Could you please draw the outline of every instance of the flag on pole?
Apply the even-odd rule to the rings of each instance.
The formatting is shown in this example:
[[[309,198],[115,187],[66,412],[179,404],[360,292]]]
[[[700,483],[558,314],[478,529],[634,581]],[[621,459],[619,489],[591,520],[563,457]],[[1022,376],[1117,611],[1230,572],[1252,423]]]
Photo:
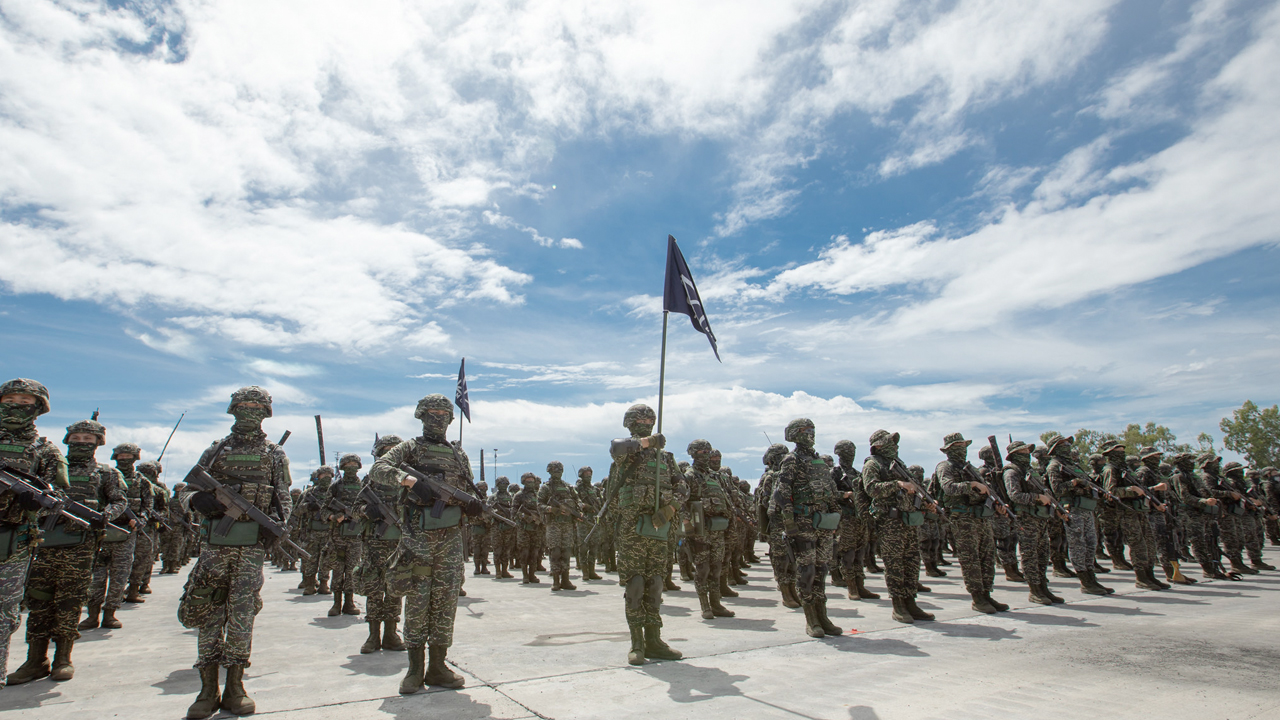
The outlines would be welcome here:
[[[717,358],[720,362],[716,338],[712,331],[697,289],[687,265],[674,237],[669,235],[668,240],[668,250],[663,305],[664,311],[680,313],[689,316],[694,329],[706,335]]]
[[[460,366],[455,397],[455,403],[469,422],[471,420],[470,415],[468,391],[465,374],[465,358],[463,358]]]

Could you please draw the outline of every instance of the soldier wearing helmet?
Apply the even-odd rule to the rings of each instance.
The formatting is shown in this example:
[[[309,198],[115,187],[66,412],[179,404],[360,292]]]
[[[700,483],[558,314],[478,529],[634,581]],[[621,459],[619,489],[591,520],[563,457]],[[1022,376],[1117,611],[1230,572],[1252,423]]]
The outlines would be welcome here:
[[[194,491],[187,498],[188,507],[201,518],[202,549],[179,605],[179,618],[186,627],[198,630],[198,654],[196,664],[201,680],[201,691],[188,709],[187,718],[205,718],[222,709],[237,715],[253,713],[256,706],[243,686],[244,668],[249,665],[254,619],[261,605],[262,572],[270,536],[252,519],[230,521],[225,534],[211,532],[222,521],[227,510],[212,492]],[[272,399],[266,389],[249,385],[233,392],[226,412],[234,417],[231,433],[204,451],[198,463],[222,484],[232,488],[263,513],[286,527],[294,504],[290,492],[292,481],[286,452],[267,438],[261,423],[272,416]],[[219,693],[220,667],[226,667],[225,688]]]
[[[1229,463],[1224,469],[1228,484],[1241,495],[1240,507],[1244,512],[1234,516],[1243,550],[1249,557],[1249,569],[1256,573],[1261,570],[1273,570],[1276,568],[1265,562],[1262,557],[1263,539],[1261,515],[1266,505],[1259,499],[1252,496],[1253,487],[1248,477],[1249,472],[1239,463]]]
[[[951,528],[954,533],[957,553],[966,589],[971,594],[973,610],[989,614],[1009,609],[1007,605],[995,601],[991,596],[994,580],[996,551],[991,521],[997,514],[1005,514],[1007,509],[991,500],[991,491],[979,471],[968,462],[967,451],[972,441],[964,439],[961,433],[951,433],[944,437],[941,451],[947,457],[936,466],[934,473],[949,512]]]
[[[603,502],[598,488],[592,484],[593,471],[591,467],[585,466],[577,470],[578,478],[574,488],[584,516],[577,524],[578,554],[578,561],[584,580],[597,580],[602,579],[595,571],[595,565],[599,556],[600,538],[600,531],[596,530],[596,517]]]
[[[320,568],[326,564],[330,540],[329,524],[321,513],[335,474],[332,466],[322,465],[309,475],[309,484],[303,491],[291,517],[291,521],[299,534],[293,540],[304,548],[310,557],[303,557],[301,561],[302,582],[299,586],[305,596],[330,594],[330,570],[320,573]]]
[[[1049,488],[1070,510],[1065,529],[1069,557],[1084,594],[1105,595],[1115,592],[1097,581],[1095,573],[1095,553],[1098,539],[1094,511],[1102,498],[1092,482],[1078,464],[1073,437],[1051,432],[1044,436],[1049,459],[1046,474]]]
[[[328,543],[320,573],[332,573],[332,587],[334,602],[327,614],[332,618],[341,615],[359,615],[360,611],[354,601],[354,586],[353,573],[358,562],[363,528],[352,508],[356,502],[361,486],[359,471],[362,466],[360,456],[354,453],[346,453],[340,457],[338,464],[340,475],[328,488],[319,516],[328,523]]]
[[[446,431],[454,418],[452,402],[442,394],[430,394],[418,401],[414,416],[422,422],[423,434],[391,449],[374,463],[369,480],[380,488],[399,491],[402,532],[389,582],[392,594],[405,596],[405,644],[409,653],[409,667],[399,689],[404,695],[419,692],[426,684],[454,688],[463,687],[464,679],[446,666],[446,654],[453,641],[454,619],[464,574],[463,537],[463,514],[473,518],[483,512],[483,505],[474,486],[470,462],[464,450],[446,440]],[[471,497],[462,502],[454,495],[439,495],[430,485],[404,472],[403,465]]]
[[[366,597],[366,620],[369,626],[369,635],[359,650],[363,655],[381,650],[403,651],[405,646],[397,628],[402,611],[402,598],[387,594],[387,574],[391,560],[402,536],[398,518],[394,515],[399,493],[398,489],[372,484],[367,474],[363,479],[362,494],[358,497],[353,506],[357,516],[362,520],[358,564],[353,573],[354,591]],[[403,441],[396,435],[383,435],[376,438],[371,453],[375,461]],[[385,517],[377,505],[366,497],[371,491],[394,516]],[[345,455],[339,465],[347,464]]]
[[[1272,546],[1280,546],[1280,469],[1269,465],[1260,472],[1259,485],[1267,504],[1267,512],[1264,517],[1266,525],[1266,534]]]
[[[706,439],[695,439],[686,447],[692,463],[685,476],[688,489],[688,518],[685,533],[685,542],[692,552],[693,579],[704,619],[711,620],[717,617],[733,617],[735,613],[722,606],[720,582],[725,554],[725,532],[729,527],[732,510],[729,499],[718,474],[712,469],[711,458],[713,448]]]
[[[516,558],[516,530],[505,523],[495,522],[494,527],[493,547],[495,570],[494,579],[510,579],[514,577],[509,571]],[[510,490],[510,480],[505,476],[499,476],[495,481],[495,491],[489,502],[490,507],[500,516],[514,520],[513,496]]]
[[[1148,489],[1131,466],[1130,457],[1126,455],[1126,446],[1118,440],[1107,440],[1099,448],[1107,463],[1103,470],[1102,487],[1116,499],[1120,528],[1124,543],[1129,546],[1130,556],[1136,579],[1135,586],[1143,589],[1156,590],[1166,589],[1170,586],[1159,581],[1154,575],[1154,565],[1157,560],[1153,529],[1147,514],[1155,509],[1163,513],[1163,505],[1157,505],[1150,499]]]
[[[800,608],[800,601],[795,587],[796,577],[796,568],[787,547],[782,521],[771,512],[769,500],[772,496],[777,475],[782,460],[788,453],[786,446],[780,443],[774,443],[767,448],[762,458],[765,468],[757,485],[756,492],[757,506],[759,511],[761,534],[770,547],[768,552],[776,585],[785,608],[792,609]]]
[[[1171,458],[1174,469],[1172,481],[1181,503],[1180,523],[1190,545],[1194,557],[1201,567],[1205,579],[1229,579],[1219,569],[1211,535],[1213,518],[1222,512],[1220,502],[1210,494],[1203,481],[1195,470],[1195,454],[1188,452],[1178,452]]]
[[[538,500],[539,479],[533,472],[526,472],[521,477],[521,489],[515,493],[512,499],[512,508],[513,518],[517,524],[515,543],[515,555],[522,570],[522,584],[539,584],[540,580],[537,575],[538,551],[543,529],[543,515]]]
[[[865,554],[868,550],[870,497],[866,495],[862,482],[861,473],[854,464],[856,457],[856,446],[851,440],[843,439],[836,443],[834,450],[838,463],[832,473],[832,480],[837,492],[837,499],[841,514],[840,526],[836,534],[834,562],[840,571],[839,577],[847,589],[847,597],[852,600],[879,599],[879,595],[868,590],[865,585]],[[833,567],[833,579],[837,576]]]
[[[149,480],[139,474],[135,466],[141,455],[141,449],[135,443],[121,443],[113,449],[111,457],[122,477],[129,511],[141,522],[135,521],[128,539],[120,543],[104,542],[100,549],[95,567],[90,605],[100,604],[113,611],[118,608],[120,600],[116,596],[121,594],[124,602],[135,604],[145,602],[140,594],[143,578],[149,568],[148,563],[154,561],[154,544],[147,521],[154,506],[154,492]]]
[[[796,561],[798,596],[805,614],[807,634],[811,637],[835,636],[843,632],[827,618],[825,585],[828,566],[833,554],[834,533],[839,524],[840,514],[835,487],[831,479],[831,470],[815,449],[815,425],[808,418],[798,418],[788,424],[784,432],[784,439],[795,444],[795,449],[783,458],[770,499],[770,513],[781,521],[787,544]]]
[[[577,589],[569,580],[570,562],[575,537],[574,522],[575,518],[582,515],[580,506],[572,488],[563,480],[564,466],[560,461],[551,461],[546,467],[548,481],[538,490],[538,503],[543,509],[545,521],[545,547],[548,553],[552,580],[552,591]]]
[[[471,555],[474,566],[473,575],[479,576],[492,574],[489,568],[489,554],[491,550],[493,535],[493,526],[495,522],[489,514],[483,514],[469,518],[468,537],[469,544],[467,550]],[[480,480],[476,485],[481,501],[487,505],[489,500],[488,485],[484,480]]]
[[[1153,553],[1159,560],[1168,583],[1191,584],[1195,583],[1180,572],[1178,549],[1175,545],[1174,532],[1174,512],[1171,504],[1174,498],[1171,486],[1162,473],[1163,453],[1150,445],[1139,450],[1140,467],[1134,474],[1135,481],[1146,489],[1151,511],[1147,516],[1152,529]]]
[[[918,527],[924,522],[924,511],[931,507],[923,502],[918,509],[916,501],[922,490],[913,480],[906,466],[898,457],[899,434],[880,429],[869,437],[870,454],[863,467],[863,485],[872,500],[871,512],[876,521],[876,531],[884,564],[885,579],[893,605],[892,618],[899,622],[910,623],[916,620],[933,620],[934,616],[919,608],[915,599],[920,587],[919,579],[920,561]]]
[[[617,533],[615,540],[618,556],[619,581],[624,587],[624,608],[631,641],[627,662],[640,666],[647,659],[675,660],[683,657],[680,652],[669,647],[661,638],[662,617],[659,612],[664,584],[671,562],[668,538],[672,519],[677,515],[676,486],[679,470],[673,455],[664,451],[665,436],[653,433],[656,415],[647,405],[635,404],[624,413],[623,424],[631,436],[611,441],[610,453],[612,458],[610,497],[616,496]]]

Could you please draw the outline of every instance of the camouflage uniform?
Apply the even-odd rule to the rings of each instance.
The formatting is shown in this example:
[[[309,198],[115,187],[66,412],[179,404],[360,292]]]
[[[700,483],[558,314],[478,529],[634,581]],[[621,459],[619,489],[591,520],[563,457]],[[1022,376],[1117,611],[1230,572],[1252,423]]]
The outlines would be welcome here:
[[[1221,458],[1210,452],[1204,452],[1198,458],[1197,463],[1200,467],[1200,484],[1207,495],[1218,500],[1221,511],[1212,518],[1217,525],[1223,553],[1227,556],[1233,572],[1248,574],[1252,571],[1244,564],[1242,555],[1243,546],[1239,536],[1238,524],[1235,520],[1238,514],[1240,501],[1237,492],[1232,489],[1222,476]]]
[[[564,467],[559,461],[551,461],[546,468],[550,479],[538,490],[538,502],[542,509],[545,522],[545,543],[549,557],[549,566],[553,582],[552,591],[577,589],[569,581],[570,562],[576,535],[573,516],[582,514],[573,489],[562,478]]]
[[[536,489],[537,479],[532,473],[526,473],[521,477],[522,489],[512,498],[512,508],[518,527],[515,531],[516,535],[516,557],[521,566],[523,575],[522,584],[535,584],[541,582],[536,574],[538,545],[542,530],[542,522]]]
[[[1221,513],[1221,506],[1208,491],[1194,469],[1195,456],[1186,452],[1173,456],[1174,472],[1173,480],[1182,511],[1182,524],[1196,560],[1201,566],[1204,577],[1208,579],[1226,579],[1216,568],[1217,560],[1211,543],[1211,527],[1215,516]]]
[[[491,574],[488,567],[495,522],[490,516],[483,514],[469,519],[468,528],[470,545],[469,550],[472,556],[474,564],[474,575],[487,575]],[[488,486],[482,479],[476,486],[482,502],[488,504]]]
[[[1259,569],[1274,569],[1262,561],[1261,554],[1262,542],[1252,500],[1246,497],[1248,489],[1244,475],[1245,468],[1238,462],[1230,462],[1223,466],[1222,472],[1225,477],[1221,485],[1237,494],[1232,501],[1227,503],[1227,512],[1219,522],[1221,527],[1224,519],[1234,535],[1233,544],[1234,552],[1229,554],[1235,571],[1245,574],[1257,574]],[[1245,565],[1243,557],[1246,552],[1252,561],[1252,567]],[[1241,569],[1236,569],[1237,564]]]
[[[1243,543],[1252,567],[1259,570],[1274,570],[1275,568],[1264,561],[1262,555],[1264,543],[1264,520],[1265,502],[1255,490],[1259,473],[1255,470],[1245,470],[1241,473],[1233,473],[1230,477],[1233,487],[1243,495],[1247,496],[1246,513],[1240,518],[1244,529]]]
[[[593,471],[589,466],[578,469],[578,480],[574,488],[584,516],[577,526],[577,544],[579,556],[579,563],[582,569],[584,580],[597,580],[602,579],[594,570],[599,555],[600,539],[604,528],[596,529],[596,516],[599,512],[603,501],[596,487],[591,484]]]
[[[1079,467],[1072,447],[1073,437],[1063,437],[1055,432],[1047,440],[1047,447],[1051,456],[1046,471],[1049,486],[1054,495],[1070,510],[1066,529],[1069,556],[1083,593],[1098,595],[1110,594],[1114,591],[1101,585],[1097,581],[1094,567],[1097,532],[1094,512],[1101,498],[1099,493],[1086,484],[1086,475]]]
[[[141,455],[141,449],[134,443],[122,443],[114,448],[111,457],[124,480],[129,509],[141,520],[133,530],[133,553],[128,562],[128,580],[124,598],[125,603],[143,603],[140,594],[145,578],[149,578],[151,566],[154,562],[155,546],[151,524],[148,520],[155,507],[155,491],[151,480],[136,470],[135,466]],[[95,593],[97,589],[97,568],[95,568]]]
[[[372,653],[380,649],[402,651],[405,647],[397,629],[402,610],[402,598],[388,594],[387,571],[402,534],[397,517],[384,517],[375,503],[359,498],[354,508],[358,516],[363,520],[359,563],[354,573],[355,591],[366,598],[366,619],[370,627],[370,635],[360,649],[362,654]],[[394,510],[399,501],[399,490],[375,484],[367,474],[363,487],[376,494],[387,508]],[[373,447],[372,454],[375,460],[403,441],[395,434],[378,437]]]
[[[910,481],[910,475],[898,456],[899,434],[878,430],[869,437],[870,455],[864,464],[862,475],[864,488],[873,501],[871,511],[875,520],[883,559],[886,584],[893,603],[893,619],[909,624],[915,620],[931,620],[935,617],[919,608],[915,600],[919,585],[920,560],[917,528],[923,521],[923,513],[915,508],[914,495],[907,493],[900,483]]]
[[[87,600],[91,611],[100,607],[106,616],[114,618],[114,614],[125,597],[127,585],[131,602],[140,602],[136,585],[131,584],[137,544],[142,540],[144,553],[152,550],[145,523],[138,523],[123,540],[113,541],[110,532],[100,544],[95,557],[92,582]],[[150,481],[133,470],[133,462],[126,462],[116,469],[120,472],[128,509],[141,520],[154,503]],[[128,452],[137,451],[137,445],[124,444],[113,450],[113,460],[121,451]],[[116,520],[116,524],[125,527],[129,521],[122,516]]]
[[[721,566],[724,560],[725,531],[729,527],[731,512],[728,498],[719,476],[711,466],[712,446],[707,440],[698,439],[691,442],[687,449],[694,462],[684,477],[688,492],[687,505],[689,519],[685,528],[685,540],[692,552],[694,581],[703,618],[731,617],[735,614],[721,605]]]
[[[151,512],[152,518],[150,525],[155,544],[151,564],[144,568],[141,591],[145,594],[150,594],[149,582],[154,569],[154,564],[157,557],[163,560],[166,543],[177,528],[168,518],[169,509],[176,498],[170,490],[159,479],[163,469],[159,462],[149,460],[137,464],[137,470],[151,482],[154,502]],[[167,530],[159,524],[162,519],[172,530]],[[162,563],[161,573],[164,573],[167,563]]]
[[[784,606],[791,609],[800,608],[800,603],[796,583],[796,567],[793,555],[786,541],[782,520],[773,514],[771,500],[774,490],[774,485],[781,462],[788,452],[786,446],[781,444],[773,444],[766,451],[762,459],[766,469],[762,474],[756,489],[758,506],[764,509],[761,513],[763,534],[769,546],[768,553],[776,585],[782,597]]]
[[[1261,471],[1259,485],[1266,502],[1268,512],[1265,518],[1266,534],[1272,545],[1280,545],[1280,472],[1277,468],[1268,466]]]
[[[260,596],[268,535],[249,518],[232,523],[225,537],[214,536],[212,530],[223,518],[226,509],[211,492],[193,491],[185,498],[190,508],[203,517],[201,528],[204,539],[200,556],[189,574],[179,606],[179,617],[185,627],[197,629],[197,667],[203,686],[187,717],[206,717],[221,708],[235,714],[253,713],[255,705],[243,688],[243,669],[249,666],[255,616],[263,606]],[[219,482],[237,490],[244,499],[281,524],[286,524],[293,505],[290,490],[292,482],[287,455],[279,446],[268,440],[261,428],[262,421],[272,415],[270,394],[258,386],[248,386],[233,392],[227,412],[236,418],[230,434],[203,452],[198,464]],[[225,691],[218,697],[219,666],[227,667]]]
[[[452,404],[443,395],[433,394],[420,399],[414,416],[423,422],[423,435],[397,445],[376,461],[370,474],[372,482],[382,489],[399,491],[402,535],[390,566],[389,592],[394,596],[405,596],[405,639],[410,655],[410,667],[399,688],[402,694],[416,693],[426,684],[461,688],[464,679],[447,668],[445,658],[452,641],[457,602],[464,572],[462,515],[479,515],[482,505],[473,486],[470,462],[464,450],[446,440],[446,432],[453,418]],[[403,463],[473,497],[465,503],[437,494],[420,480],[401,490],[408,475],[399,468]],[[430,663],[424,662],[429,648]]]
[[[359,563],[363,528],[357,518],[337,509],[340,505],[352,512],[361,486],[358,470],[362,467],[358,454],[349,453],[342,456],[339,463],[343,475],[330,485],[320,515],[329,525],[329,539],[324,563],[321,567],[321,573],[333,572],[332,587],[334,604],[327,613],[332,617],[340,614],[359,615],[359,609],[354,602],[354,572]]]
[[[920,526],[917,534],[920,545],[920,553],[926,575],[933,577],[946,577],[946,572],[939,569],[937,561],[941,556],[941,551],[945,534],[943,508],[935,512],[925,512],[925,523]],[[924,467],[912,464],[907,468],[914,482],[925,489],[936,499],[942,495],[936,475],[932,475],[928,481],[924,480]],[[922,587],[920,592],[931,592],[931,590]]]
[[[996,512],[989,503],[988,493],[974,488],[974,483],[985,489],[985,485],[978,471],[967,460],[967,448],[972,441],[965,440],[960,433],[946,435],[941,451],[948,457],[936,466],[934,474],[938,481],[955,535],[957,554],[966,589],[971,595],[973,609],[986,613],[997,612],[1001,607],[989,598],[994,586],[995,542],[990,520]]]
[[[668,571],[671,556],[667,537],[672,519],[676,516],[675,496],[678,468],[673,455],[662,450],[665,439],[661,434],[650,436],[656,416],[648,406],[637,403],[624,413],[623,425],[632,434],[629,438],[612,440],[610,451],[613,461],[610,467],[608,493],[616,498],[611,509],[617,532],[615,539],[618,556],[619,579],[624,588],[625,614],[631,638],[628,662],[634,665],[644,664],[645,659],[679,659],[682,654],[666,645],[661,638],[662,619],[660,613],[664,578]]]
[[[1123,537],[1130,550],[1130,560],[1136,576],[1136,586],[1145,589],[1164,589],[1168,586],[1158,581],[1153,575],[1156,553],[1153,530],[1148,518],[1149,506],[1145,490],[1126,462],[1124,445],[1116,441],[1110,441],[1103,444],[1100,450],[1107,462],[1103,470],[1103,488],[1114,496],[1120,511],[1120,520]]]
[[[997,514],[991,518],[991,522],[998,562],[1009,582],[1026,582],[1020,571],[1017,547],[1018,534],[1016,513],[1011,512],[1006,514]],[[994,454],[989,445],[982,445],[978,451],[979,458],[983,461],[983,466],[979,469],[984,483],[1007,507],[1012,507],[1004,489],[1001,468],[997,467]]]
[[[310,479],[311,484],[302,494],[298,502],[296,526],[300,535],[294,540],[306,550],[310,557],[303,557],[301,564],[303,595],[328,594],[330,590],[328,579],[329,571],[325,570],[317,582],[321,567],[328,562],[326,556],[329,551],[330,538],[329,524],[322,515],[322,509],[326,501],[332,481],[333,471],[329,466],[323,466],[312,472]]]
[[[32,557],[38,532],[36,507],[11,492],[0,495],[0,687],[7,675],[9,685],[44,677],[50,672],[47,655],[50,636],[57,639],[59,656],[65,654],[68,667],[72,645],[78,636],[75,627],[87,582],[73,583],[70,588],[57,582],[64,577],[60,565],[34,561]],[[33,404],[22,404],[15,401],[0,403],[0,468],[19,470],[38,476],[50,488],[70,493],[66,460],[55,445],[37,434],[35,418],[50,411],[48,391],[44,386],[32,380],[19,378],[0,385],[0,396],[29,395],[37,401]],[[25,591],[30,613],[27,632],[28,660],[12,677],[7,674],[10,639],[20,625],[20,610]],[[58,610],[70,616],[68,632],[53,636]],[[83,553],[85,566],[79,576],[88,576],[92,550],[90,541],[88,553]],[[51,548],[35,551],[36,556],[57,552]]]
[[[832,479],[837,492],[837,498],[841,513],[841,522],[836,534],[834,563],[841,568],[841,578],[848,590],[848,598],[853,600],[878,599],[880,595],[870,592],[865,586],[864,555],[868,550],[871,499],[865,492],[860,471],[852,465],[856,455],[856,447],[852,441],[842,440],[835,445],[835,451],[840,463],[833,469]]]
[[[167,502],[166,519],[170,529],[161,534],[162,574],[177,574],[179,570],[187,561],[187,541],[188,527],[191,521],[190,513],[182,502],[181,495],[186,486],[181,483],[176,483]]]
[[[509,569],[516,560],[516,538],[517,530],[506,524],[498,522],[494,524],[493,552],[496,569],[495,579],[503,579],[512,578]],[[513,497],[509,490],[509,479],[501,475],[495,481],[496,490],[489,502],[491,509],[503,517],[514,520]]]
[[[731,469],[721,467],[722,457],[718,450],[712,450],[711,466],[719,475],[719,481],[724,489],[731,508],[728,528],[725,533],[725,547],[721,567],[721,590],[723,595],[730,597],[737,597],[736,591],[724,592],[731,585],[746,584],[745,576],[741,572],[741,559],[740,550],[743,537],[746,533],[746,526],[738,516],[742,514],[741,502],[732,488],[736,488],[737,480],[732,474]],[[673,590],[679,588],[667,588]]]
[[[1053,595],[1048,588],[1046,571],[1049,561],[1049,527],[1051,523],[1058,522],[1050,505],[1043,504],[1039,496],[1047,493],[1035,479],[1034,470],[1031,466],[1030,452],[1032,446],[1020,441],[1015,441],[1007,447],[1006,458],[1011,464],[1005,468],[1002,479],[1005,492],[1018,516],[1019,538],[1022,563],[1021,569],[1030,590],[1029,599],[1040,604],[1049,604],[1063,602],[1063,598]]]
[[[1164,510],[1153,508],[1147,515],[1152,533],[1153,554],[1158,559],[1167,578],[1172,581],[1177,573],[1176,564],[1179,560],[1178,551],[1174,543],[1172,522],[1168,510],[1173,494],[1159,470],[1160,461],[1164,455],[1153,447],[1145,447],[1140,450],[1139,456],[1142,464],[1134,475],[1136,481],[1146,490],[1148,497],[1164,505]],[[1155,489],[1162,484],[1167,488],[1164,490]]]

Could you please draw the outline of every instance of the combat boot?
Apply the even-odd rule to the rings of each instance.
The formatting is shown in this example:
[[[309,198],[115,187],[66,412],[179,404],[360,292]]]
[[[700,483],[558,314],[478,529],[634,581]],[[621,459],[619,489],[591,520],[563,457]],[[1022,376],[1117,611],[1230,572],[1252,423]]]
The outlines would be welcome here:
[[[843,631],[840,627],[834,625],[827,615],[827,604],[825,599],[814,603],[814,613],[819,625],[828,636],[837,636],[841,635]]]
[[[73,679],[75,670],[71,660],[71,656],[74,643],[74,639],[56,640],[56,652],[51,668],[50,676],[52,680],[61,682]]]
[[[854,586],[850,593],[850,599],[879,599],[881,596],[868,590],[865,585],[865,578],[857,575],[854,579]]]
[[[49,638],[36,638],[28,642],[28,656],[26,661],[14,672],[8,675],[6,681],[8,685],[18,685],[49,676],[50,672],[50,665],[47,657],[49,642]]]
[[[429,649],[429,660],[424,677],[424,684],[455,689],[464,687],[465,682],[464,678],[450,670],[445,661],[448,647],[441,645],[431,645]]]
[[[738,597],[739,594],[728,586],[728,579],[726,575],[722,573],[719,580],[720,587],[719,589],[721,597]],[[794,587],[792,591],[794,595]]]
[[[405,651],[405,646],[401,638],[397,631],[397,626],[398,620],[393,619],[383,622],[383,632],[381,642],[382,649],[392,651]]]
[[[509,571],[507,563],[505,562],[498,565],[498,571],[494,578],[501,579],[510,579],[514,577]]]
[[[252,714],[256,711],[256,704],[247,694],[243,685],[243,676],[244,666],[235,665],[227,668],[225,685],[220,704],[221,708],[231,714],[238,716]]]
[[[595,562],[592,558],[587,565],[587,574],[584,576],[584,580],[599,580],[603,578],[595,572]]]
[[[985,591],[983,596],[987,603],[994,607],[997,612],[1005,612],[1009,610],[1010,606],[995,600],[991,595],[989,591]]]
[[[1105,574],[1111,572],[1111,570],[1101,565],[1097,560],[1097,557],[1093,561],[1093,574]]]
[[[939,569],[934,558],[930,557],[924,561],[926,575],[930,577],[946,577],[947,573]]]
[[[865,567],[865,571],[868,572],[877,574],[884,573],[883,569],[876,564],[874,553],[868,553]]]
[[[1162,590],[1171,589],[1172,585],[1159,580],[1154,573],[1154,566],[1146,566],[1146,575],[1148,580]]]
[[[675,584],[673,580],[671,571],[668,571],[664,578],[663,585],[664,591],[673,592],[682,590],[680,586]]]
[[[1047,582],[1041,582],[1041,587],[1044,594],[1055,604],[1064,604],[1065,600],[1063,597],[1053,594]]]
[[[527,582],[531,584],[540,584],[541,580],[536,574],[539,566],[533,563],[529,563],[528,568],[528,578]]]
[[[631,645],[628,654],[628,663],[631,665],[643,665],[645,662],[645,640],[642,626],[634,623],[629,623],[629,627],[631,639]]]
[[[219,680],[220,667],[216,664],[198,668],[202,686],[196,700],[188,709],[186,717],[190,720],[200,720],[211,716],[218,711],[220,705]]]
[[[1020,572],[1016,564],[1004,564],[1003,569],[1005,574],[1006,580],[1010,582],[1021,583],[1026,582],[1025,576]]]
[[[731,574],[734,578],[737,585],[748,585],[748,580],[741,567],[736,567],[731,570]]]
[[[793,609],[800,607],[800,604],[795,596],[792,586],[789,582],[783,582],[778,584],[778,589],[782,597],[784,608]],[[723,597],[723,586],[720,593]]]
[[[551,591],[559,591],[562,589],[562,585],[561,576],[559,572],[552,572],[551,575],[552,580],[552,584]]]
[[[1132,571],[1136,568],[1126,560],[1123,554],[1123,550],[1121,549],[1112,555],[1112,565],[1114,569]]]
[[[1059,556],[1053,562],[1053,577],[1057,578],[1070,579],[1076,578],[1076,573],[1066,566],[1066,558]]]
[[[1261,553],[1250,550],[1249,553],[1251,567],[1258,570],[1264,570],[1273,571],[1277,568],[1265,562],[1262,557]]]
[[[914,597],[908,597],[904,599],[905,607],[914,620],[933,621],[936,616],[923,610],[918,606]]]
[[[304,577],[302,582],[299,587],[303,590],[302,594],[305,596],[309,596],[317,594],[317,581],[315,575],[309,575]]]
[[[109,629],[119,629],[123,627],[122,622],[115,617],[115,608],[104,608],[102,612],[101,627]]]
[[[1043,585],[1037,583],[1028,585],[1030,593],[1028,597],[1029,601],[1035,603],[1043,605],[1051,605],[1055,603],[1052,598],[1048,593],[1047,588]]]
[[[342,596],[341,592],[332,592],[334,601],[327,614],[330,617],[335,617],[342,614]]]
[[[1090,580],[1092,585],[1095,589],[1102,590],[1107,595],[1114,594],[1115,590],[1109,587],[1103,586],[1099,583],[1095,575],[1091,574]]]
[[[805,618],[806,626],[806,633],[809,637],[818,638],[825,637],[826,633],[817,619],[815,606],[809,602],[802,605]]]
[[[142,595],[154,594],[148,583],[145,579],[138,592]]]
[[[101,607],[98,605],[89,605],[86,609],[86,618],[78,624],[78,629],[82,631],[97,629],[100,625],[100,617]]]
[[[1180,561],[1172,561],[1163,565],[1163,569],[1169,582],[1173,584],[1186,585],[1194,584],[1196,582],[1180,572]]]
[[[127,587],[125,596],[123,601],[127,603],[136,604],[145,602],[144,598],[140,597],[139,592],[139,588],[136,583],[130,582]]]
[[[361,654],[370,654],[381,649],[380,623],[375,620],[368,620],[369,630],[369,636],[359,650]]]
[[[915,589],[917,593],[932,593],[933,591],[931,587],[921,584],[917,581]]]
[[[710,606],[709,594],[704,591],[698,593],[701,612],[701,617],[707,620],[711,620],[715,618],[715,615]]]
[[[1243,575],[1259,574],[1259,571],[1245,565],[1241,556],[1241,553],[1237,552],[1230,559],[1230,565],[1231,571]]]
[[[714,587],[709,593],[710,607],[715,617],[734,617],[735,613],[722,606],[720,594]]]
[[[409,665],[405,676],[402,680],[399,687],[399,693],[405,695],[415,694],[424,688],[425,659],[425,647],[408,647]]]
[[[683,657],[682,653],[668,646],[661,638],[660,625],[656,624],[647,624],[644,628],[644,657],[649,659],[664,660],[679,660]]]
[[[1154,578],[1148,578],[1147,574],[1149,569],[1140,567],[1135,569],[1135,587],[1147,590],[1161,590],[1162,588],[1154,582]]]
[[[492,574],[489,568],[489,562],[487,554],[482,558],[481,566],[479,574],[484,575],[490,575]]]
[[[329,582],[330,572],[325,572],[320,574],[319,578],[319,582],[317,590],[317,594],[324,595],[328,595],[331,591]]]
[[[1080,582],[1082,594],[1099,595],[1106,595],[1105,589],[1096,584],[1092,571],[1082,571],[1077,573],[1077,577]]]
[[[904,599],[897,597],[891,597],[892,605],[892,619],[898,622],[906,624],[913,624],[914,621],[910,612],[907,607]]]
[[[993,605],[989,604],[984,594],[975,592],[970,594],[972,599],[971,608],[975,611],[987,614],[993,614],[998,611]]]
[[[577,590],[576,586],[571,583],[569,577],[569,570],[563,570],[561,573],[561,579],[560,583],[561,589],[570,591]]]
[[[346,590],[343,594],[344,596],[342,608],[342,613],[348,615],[359,615],[361,611],[354,601],[354,594],[352,590]]]

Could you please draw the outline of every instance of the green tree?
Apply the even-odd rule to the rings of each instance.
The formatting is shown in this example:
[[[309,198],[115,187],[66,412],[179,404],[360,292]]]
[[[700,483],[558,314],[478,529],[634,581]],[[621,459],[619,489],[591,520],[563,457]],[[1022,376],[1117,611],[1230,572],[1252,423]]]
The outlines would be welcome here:
[[[1129,424],[1121,435],[1122,440],[1126,446],[1127,454],[1136,455],[1141,447],[1152,446],[1158,450],[1167,454],[1181,452],[1188,452],[1192,451],[1192,446],[1184,443],[1177,443],[1176,435],[1165,426],[1149,422],[1144,427],[1134,423]]]
[[[1202,452],[1212,452],[1216,454],[1217,450],[1214,446],[1215,441],[1212,435],[1206,432],[1202,432],[1197,436],[1198,449]]]
[[[1081,428],[1074,433],[1074,446],[1081,459],[1085,460],[1099,448],[1105,441],[1120,439],[1115,434]]]
[[[1218,426],[1224,433],[1223,443],[1225,447],[1245,457],[1249,464],[1255,467],[1265,467],[1269,465],[1280,465],[1280,406],[1259,409],[1252,401],[1246,400],[1240,408],[1234,411],[1231,418],[1223,418]]]

